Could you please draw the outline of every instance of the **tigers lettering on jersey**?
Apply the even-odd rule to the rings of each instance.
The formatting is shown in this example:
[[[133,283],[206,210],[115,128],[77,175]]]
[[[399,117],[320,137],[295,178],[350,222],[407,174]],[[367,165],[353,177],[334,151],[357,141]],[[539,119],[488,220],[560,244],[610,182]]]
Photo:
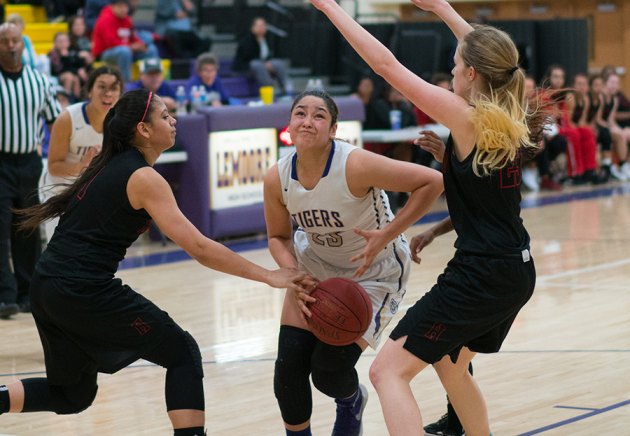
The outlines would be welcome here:
[[[310,210],[305,210],[291,215],[295,222],[301,227],[305,229],[317,227],[343,228],[344,225],[340,218],[340,213],[336,211],[332,211],[321,209],[314,209]]]

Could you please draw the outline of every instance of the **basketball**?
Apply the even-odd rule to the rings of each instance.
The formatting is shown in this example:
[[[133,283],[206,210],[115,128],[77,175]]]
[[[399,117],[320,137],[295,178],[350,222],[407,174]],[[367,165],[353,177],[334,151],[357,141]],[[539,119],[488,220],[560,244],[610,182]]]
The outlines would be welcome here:
[[[307,321],[312,332],[318,339],[330,345],[341,346],[351,344],[363,335],[371,323],[372,315],[372,304],[369,296],[361,285],[352,280],[344,278],[330,278],[319,283],[315,290],[309,294],[318,301],[307,304],[312,316]]]

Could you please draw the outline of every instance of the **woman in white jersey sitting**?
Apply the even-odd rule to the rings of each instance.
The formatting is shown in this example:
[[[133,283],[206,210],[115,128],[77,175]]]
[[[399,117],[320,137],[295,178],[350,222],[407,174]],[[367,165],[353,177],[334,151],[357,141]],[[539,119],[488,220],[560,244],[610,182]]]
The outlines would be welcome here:
[[[402,233],[428,211],[443,189],[440,173],[429,168],[391,159],[358,148],[335,138],[338,110],[330,96],[321,91],[307,91],[296,97],[291,110],[289,129],[296,150],[271,168],[265,179],[265,212],[270,252],[279,266],[298,268],[321,280],[333,277],[354,278],[366,289],[373,303],[373,321],[364,336],[350,346],[332,346],[319,341],[309,330],[302,314],[307,296],[287,291],[282,312],[278,354],[275,367],[274,389],[285,425],[287,435],[310,435],[310,421],[312,402],[309,375],[317,389],[336,400],[337,416],[332,435],[357,436],[361,430],[361,415],[367,399],[365,388],[359,385],[355,365],[366,346],[376,347],[384,328],[396,312],[405,291],[411,257],[408,245]],[[409,200],[395,218],[389,206],[385,191],[411,192]]]
[[[76,103],[68,107],[57,119],[52,127],[48,157],[47,171],[42,178],[42,190],[43,202],[59,193],[73,182],[83,170],[100,151],[103,138],[103,122],[110,108],[114,106],[122,94],[123,86],[123,80],[120,72],[115,68],[108,66],[104,66],[93,70],[89,76],[86,85],[88,101]],[[49,241],[58,223],[59,217],[45,222],[46,238]]]

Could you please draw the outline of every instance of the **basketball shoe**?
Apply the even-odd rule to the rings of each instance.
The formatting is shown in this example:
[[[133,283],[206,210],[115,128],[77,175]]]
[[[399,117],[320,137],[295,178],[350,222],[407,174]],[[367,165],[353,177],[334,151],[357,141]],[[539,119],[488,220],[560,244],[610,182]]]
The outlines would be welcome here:
[[[345,400],[335,399],[337,405],[336,412],[336,418],[332,434],[332,436],[358,436],[362,435],[362,415],[368,400],[368,395],[367,390],[363,385],[359,384],[358,392],[355,396]]]
[[[463,428],[459,422],[452,422],[455,420],[449,419],[449,413],[447,412],[439,419],[436,422],[429,424],[424,427],[425,435],[428,436],[461,436],[465,434]]]

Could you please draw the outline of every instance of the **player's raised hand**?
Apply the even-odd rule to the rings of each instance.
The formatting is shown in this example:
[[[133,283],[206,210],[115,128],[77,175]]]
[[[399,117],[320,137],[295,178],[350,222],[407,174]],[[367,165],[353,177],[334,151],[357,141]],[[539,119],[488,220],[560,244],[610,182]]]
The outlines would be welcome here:
[[[446,0],[411,0],[412,3],[419,8],[426,11],[433,12],[436,7],[445,3],[446,3]]]
[[[430,229],[418,235],[417,235],[412,238],[410,244],[410,248],[413,262],[420,264],[421,263],[421,259],[418,254],[427,246],[433,241],[435,237],[433,231]]]
[[[316,8],[320,10],[326,6],[332,3],[337,3],[333,0],[311,0],[311,4]]]
[[[434,132],[430,130],[422,130],[420,133],[420,137],[414,141],[414,144],[433,155],[436,161],[442,163],[445,151],[445,145],[441,138]]]

